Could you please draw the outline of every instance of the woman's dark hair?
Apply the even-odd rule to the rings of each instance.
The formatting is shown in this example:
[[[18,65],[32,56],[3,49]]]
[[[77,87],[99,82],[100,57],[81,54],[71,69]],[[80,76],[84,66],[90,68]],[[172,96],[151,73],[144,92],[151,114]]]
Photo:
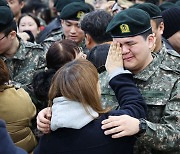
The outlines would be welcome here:
[[[0,86],[1,86],[8,82],[10,77],[9,71],[6,65],[2,59],[0,59]]]
[[[57,70],[61,67],[66,63],[74,59],[75,59],[77,53],[75,53],[79,51],[75,50],[78,48],[77,44],[73,41],[65,39],[65,40],[58,41],[52,44],[48,51],[46,55],[47,68],[49,69],[53,69]]]
[[[74,41],[68,40],[62,40],[54,43],[52,45],[49,49],[46,55],[47,66],[48,70],[35,73],[33,77],[32,84],[33,90],[36,97],[40,102],[41,100],[42,107],[41,105],[40,109],[47,107],[48,101],[48,92],[50,87],[51,81],[52,78],[58,69],[68,62],[69,62],[76,58],[76,54],[80,51],[77,50],[78,46],[77,45]]]
[[[37,27],[40,27],[41,26],[40,23],[39,19],[32,13],[24,13],[24,15],[23,13],[19,19],[17,25],[18,23],[18,28],[20,23],[20,22],[23,17],[28,16],[32,18],[34,20],[37,25]]]

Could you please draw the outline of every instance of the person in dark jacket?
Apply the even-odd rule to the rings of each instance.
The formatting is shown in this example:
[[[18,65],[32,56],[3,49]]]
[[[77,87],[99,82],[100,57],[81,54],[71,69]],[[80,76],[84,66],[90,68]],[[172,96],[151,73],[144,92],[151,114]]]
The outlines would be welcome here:
[[[100,90],[97,70],[92,63],[84,59],[75,60],[66,64],[60,69],[58,71],[53,78],[49,93],[49,100],[52,105],[52,111],[51,126],[52,132],[41,137],[39,144],[33,154],[50,154],[54,153],[63,154],[93,154],[120,154],[118,153],[129,154],[133,153],[133,148],[136,137],[134,136],[130,136],[117,139],[112,139],[111,136],[105,136],[103,131],[101,128],[101,122],[109,116],[114,115],[127,115],[138,118],[144,118],[146,114],[146,105],[139,91],[133,81],[133,77],[131,73],[123,69],[122,55],[114,53],[110,50],[107,62],[107,69],[111,76],[110,84],[116,95],[121,109],[119,110],[110,110],[109,108],[103,109],[100,100]],[[114,58],[118,58],[121,69],[119,69],[119,75],[113,74],[113,71],[117,69],[108,65],[108,61],[114,60]],[[135,122],[139,123],[139,119]]]
[[[7,131],[6,126],[6,125],[5,121],[0,119],[0,146],[1,144],[0,149],[0,153],[3,154],[26,154],[28,153],[24,150],[16,146],[15,145],[12,140],[10,136]]]

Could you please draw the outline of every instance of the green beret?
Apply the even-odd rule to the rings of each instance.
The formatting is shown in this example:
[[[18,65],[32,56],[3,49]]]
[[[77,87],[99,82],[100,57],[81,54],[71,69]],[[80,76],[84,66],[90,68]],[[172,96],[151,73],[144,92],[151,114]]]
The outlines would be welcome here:
[[[85,2],[85,0],[54,0],[54,6],[58,12],[61,12],[64,7],[69,4],[73,2]]]
[[[156,5],[151,3],[143,3],[141,4],[137,4],[139,5],[132,6],[132,8],[136,8],[141,9],[145,11],[149,14],[151,19],[162,18],[161,12],[160,8]]]
[[[172,8],[177,7],[176,4],[175,4],[171,2],[164,2],[160,5],[159,6],[159,7],[161,10],[162,11]]]
[[[0,32],[4,30],[5,28],[6,30],[6,27],[14,21],[13,19],[13,17],[14,19],[13,14],[10,8],[6,6],[0,6]]]
[[[180,1],[178,1],[175,3],[179,8],[180,4]]]
[[[64,7],[62,11],[61,10],[60,19],[67,20],[77,20],[77,21],[86,13],[90,12],[90,8],[89,7],[86,3],[80,2],[75,2],[71,3]]]
[[[109,24],[106,30],[106,32],[110,32],[110,33],[113,38],[117,38],[130,37],[136,36],[144,33],[151,29],[150,20],[150,16],[144,11],[140,9],[133,8],[129,8],[129,9],[124,10],[115,15],[114,17]]]
[[[6,0],[0,0],[0,6],[9,6]]]
[[[180,1],[178,1],[175,3],[179,8],[180,4]]]

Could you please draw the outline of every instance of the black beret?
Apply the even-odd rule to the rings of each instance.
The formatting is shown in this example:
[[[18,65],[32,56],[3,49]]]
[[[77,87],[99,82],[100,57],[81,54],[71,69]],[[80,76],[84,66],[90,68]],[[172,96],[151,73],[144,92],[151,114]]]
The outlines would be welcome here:
[[[10,23],[11,25],[14,20],[13,21],[13,17],[14,19],[13,14],[10,8],[6,6],[0,6],[0,32],[4,30],[5,28],[6,30],[6,28]]]
[[[61,12],[64,7],[69,4],[73,2],[85,2],[85,0],[54,0],[54,6],[58,12]]]
[[[136,36],[144,33],[151,29],[150,20],[150,16],[144,11],[140,9],[133,8],[129,8],[129,9],[124,10],[115,15],[114,17],[109,24],[106,30],[106,32],[110,32],[111,36],[114,38],[119,38]]]
[[[77,20],[77,21],[86,13],[90,12],[90,8],[89,7],[86,3],[80,2],[74,2],[69,4],[63,8],[60,15],[60,19],[67,20]]]
[[[132,8],[136,8],[141,9],[145,11],[149,14],[151,19],[162,18],[161,12],[160,8],[156,5],[151,3],[143,3],[141,4],[137,4],[139,5],[132,6]]]

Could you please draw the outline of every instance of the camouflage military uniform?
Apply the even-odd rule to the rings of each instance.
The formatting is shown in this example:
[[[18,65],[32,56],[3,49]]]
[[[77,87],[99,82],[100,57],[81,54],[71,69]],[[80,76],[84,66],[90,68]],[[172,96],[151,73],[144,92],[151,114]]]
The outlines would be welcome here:
[[[49,36],[48,34],[48,36],[44,41],[40,43],[41,45],[42,46],[43,46],[45,52],[47,52],[49,48],[53,42],[58,41],[64,39],[64,35],[62,29],[62,27],[60,27],[56,29],[51,32]]]
[[[64,36],[63,32],[62,27],[59,27],[59,28],[51,32],[51,34],[47,37],[49,38],[54,37],[52,38],[56,41],[64,39],[63,38],[63,34]]]
[[[164,43],[160,51],[157,53],[161,59],[161,64],[163,64],[169,67],[178,73],[180,73],[180,54],[175,51],[176,50],[171,50],[166,48],[165,44]]]
[[[52,34],[48,36],[48,38],[44,40],[41,44],[41,46],[43,46],[45,52],[47,52],[52,43],[56,41],[61,41],[59,40],[65,39],[65,37],[63,33],[62,28],[60,28],[55,30],[51,33]],[[84,39],[83,42],[80,43],[79,46],[82,47],[84,53],[86,54],[90,51],[86,48],[85,41]]]
[[[118,104],[118,101],[117,100],[114,92],[109,85],[109,82],[108,75],[107,71],[105,71],[99,74],[99,78],[101,90],[101,101],[104,108],[108,107],[117,108]]]
[[[162,154],[160,153],[167,154],[175,154],[180,152],[180,94],[180,77],[178,73],[169,67],[164,64],[165,63],[161,64],[162,58],[155,57],[151,64],[141,72],[134,76],[134,78],[148,106],[147,123],[148,127],[145,133],[139,138],[137,142],[137,146],[138,150],[136,149],[135,153],[140,154]]]
[[[10,72],[10,80],[12,80],[16,85],[24,88],[30,83],[31,83],[33,75],[35,71],[45,67],[45,53],[40,45],[34,44],[29,42],[25,43],[19,38],[18,37],[20,45],[18,49],[14,56],[11,58],[7,58],[2,55],[0,55],[0,58],[4,60]]]

